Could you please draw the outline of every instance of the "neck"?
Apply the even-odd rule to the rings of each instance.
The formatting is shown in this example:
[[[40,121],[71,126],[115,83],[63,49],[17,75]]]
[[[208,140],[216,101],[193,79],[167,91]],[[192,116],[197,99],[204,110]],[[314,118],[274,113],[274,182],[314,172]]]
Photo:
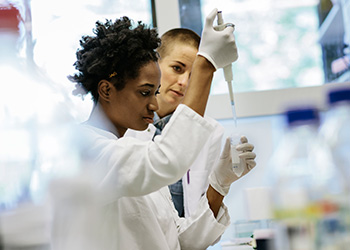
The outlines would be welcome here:
[[[118,137],[118,138],[122,137],[124,133],[122,134],[119,133],[117,129],[112,123],[106,115],[104,111],[102,106],[98,103],[96,104],[95,104],[89,118],[86,122],[88,124],[95,127],[108,131],[112,133]]]

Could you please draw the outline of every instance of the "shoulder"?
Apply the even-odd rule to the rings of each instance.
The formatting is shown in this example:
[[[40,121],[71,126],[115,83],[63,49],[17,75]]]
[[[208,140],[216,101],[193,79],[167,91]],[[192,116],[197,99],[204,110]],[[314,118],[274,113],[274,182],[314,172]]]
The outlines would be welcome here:
[[[95,127],[84,123],[80,125],[81,127],[82,136],[86,137],[97,138],[116,139],[118,139],[118,137],[112,133],[111,132]]]

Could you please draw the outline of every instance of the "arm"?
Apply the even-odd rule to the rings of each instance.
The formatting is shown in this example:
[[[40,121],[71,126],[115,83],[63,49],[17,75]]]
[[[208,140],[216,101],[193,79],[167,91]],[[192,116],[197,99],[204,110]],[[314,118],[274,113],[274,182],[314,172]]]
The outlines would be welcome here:
[[[224,196],[217,192],[210,184],[206,193],[208,201],[209,206],[213,213],[215,218],[216,218],[219,210],[221,206]]]
[[[176,221],[177,225],[180,245],[182,250],[191,249],[206,249],[210,246],[218,242],[221,236],[227,228],[231,223],[227,208],[224,204],[220,205],[220,210],[216,219],[214,216],[212,211],[209,206],[207,197],[203,196],[199,202],[197,210],[189,217],[185,218],[181,218],[177,217]],[[194,237],[195,234],[195,241]]]
[[[227,138],[224,148],[219,161],[215,166],[209,178],[210,184],[207,190],[205,197],[202,197],[194,214],[187,218],[178,219],[179,241],[180,239],[181,249],[192,249],[196,248],[201,249],[205,249],[219,240],[222,234],[230,223],[230,221],[226,206],[222,203],[224,196],[228,193],[231,183],[237,180],[249,172],[255,165],[255,153],[251,152],[253,149],[253,145],[248,143],[246,137],[242,136],[241,139],[241,143],[235,148],[240,152],[239,156],[245,168],[244,172],[237,175],[232,169],[231,152],[231,145],[230,138]],[[193,242],[193,235],[196,235],[197,242]]]
[[[189,86],[186,94],[183,103],[191,108],[203,117],[206,106],[213,74],[218,68],[221,68],[237,60],[237,48],[235,42],[235,38],[233,34],[233,27],[228,27],[220,31],[214,30],[213,23],[217,13],[217,9],[213,9],[211,13],[207,16],[205,25],[202,34],[198,54],[194,62],[192,70],[192,74],[189,82]]]
[[[223,152],[220,157],[216,156],[220,154],[220,149],[216,150],[219,142],[221,144],[220,136],[213,141],[212,144],[201,151],[202,158],[209,157],[204,161],[197,161],[191,166],[192,174],[196,172],[202,173],[205,169],[210,170],[213,168],[207,164],[211,164],[215,166],[209,179],[214,186],[210,185],[204,190],[196,186],[202,187],[203,183],[198,179],[199,175],[194,176],[196,181],[188,185],[185,177],[184,187],[186,187],[184,197],[188,200],[185,205],[189,206],[191,201],[191,210],[187,206],[187,217],[193,214],[197,209],[199,198],[197,202],[193,198],[200,197],[205,191],[209,206],[213,213],[215,218],[216,218],[222,204],[223,198],[228,192],[231,183],[237,180],[249,172],[255,165],[255,153],[252,152],[254,146],[248,142],[245,136],[241,137],[241,143],[236,148],[241,159],[243,169],[243,173],[238,170],[234,171],[232,170],[231,151],[231,143],[230,138],[227,137]],[[218,126],[214,134],[221,134]],[[224,187],[220,187],[221,183]],[[191,194],[190,196],[186,192]],[[191,199],[189,202],[189,196]],[[206,164],[206,168],[204,168]]]
[[[90,157],[87,163],[98,168],[91,168],[91,175],[105,192],[106,200],[114,200],[123,196],[135,196],[144,195],[175,182],[183,176],[195,159],[213,131],[213,126],[199,115],[184,105],[180,105],[174,113],[174,117],[167,125],[161,136],[157,136],[154,142],[150,141],[142,141],[129,137],[118,139],[110,133],[105,131],[99,130],[87,125],[84,137],[86,139],[84,153]],[[191,130],[195,129],[201,136]]]
[[[217,167],[212,168],[217,171],[218,166],[224,169],[219,171],[222,177],[218,177],[221,183],[228,182],[227,187],[221,189],[218,183],[213,182],[213,179],[217,180],[212,174],[211,178],[212,182],[216,189],[211,185],[206,189],[206,195],[208,202],[210,208],[213,213],[214,217],[216,218],[222,204],[223,198],[228,192],[231,183],[248,173],[255,165],[255,160],[254,162],[255,155],[252,151],[253,149],[253,145],[248,143],[246,137],[241,137],[241,144],[237,148],[238,152],[242,152],[240,154],[241,160],[244,166],[244,170],[242,174],[238,171],[234,172],[232,171],[231,152],[231,147],[230,138],[227,138],[223,152],[221,156],[213,162],[211,159],[216,157],[220,152],[212,149],[216,149],[217,143],[221,144],[221,140],[213,140],[214,144],[210,144],[210,150],[206,149],[204,152],[204,154],[211,158],[206,159],[205,163],[208,164],[208,163],[212,164]],[[187,189],[192,189],[197,190],[193,186],[197,184],[200,185],[201,183],[197,181],[197,182],[191,186],[187,187]],[[198,165],[203,161],[197,163],[197,166],[192,166],[190,167],[196,169],[201,166],[203,170],[203,165]],[[218,129],[215,132],[215,134],[220,133]],[[192,196],[191,198],[195,197],[192,190]],[[192,210],[191,213],[192,214],[195,210]],[[226,178],[229,180],[224,180]],[[200,196],[200,193],[197,194]]]
[[[192,72],[188,89],[184,98],[183,103],[195,111],[199,114],[203,116],[206,108],[208,96],[209,96],[213,74],[215,70],[214,66],[205,58],[199,55],[197,55],[192,68]]]

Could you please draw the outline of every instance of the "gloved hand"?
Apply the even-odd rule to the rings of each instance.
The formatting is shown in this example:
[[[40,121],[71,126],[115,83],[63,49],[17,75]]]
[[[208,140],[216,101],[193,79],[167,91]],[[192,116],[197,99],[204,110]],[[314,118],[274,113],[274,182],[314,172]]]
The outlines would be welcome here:
[[[243,173],[242,171],[238,173],[232,166],[231,146],[231,141],[230,137],[227,138],[225,144],[223,151],[221,155],[218,163],[213,169],[209,177],[209,184],[218,192],[225,197],[228,194],[230,186],[232,183],[245,175],[252,169],[256,166],[255,158],[256,154],[253,152],[254,146],[250,144],[245,136],[242,136],[240,139],[241,144],[238,144],[236,147],[240,159],[240,163],[243,168]]]
[[[221,25],[217,30],[213,26],[213,22],[217,14],[217,9],[215,8],[206,18],[206,20],[202,34],[201,40],[199,48],[198,54],[204,57],[211,62],[215,69],[222,68],[237,60],[238,56],[237,49],[233,32],[234,30],[234,24],[225,24],[226,28],[222,29]]]

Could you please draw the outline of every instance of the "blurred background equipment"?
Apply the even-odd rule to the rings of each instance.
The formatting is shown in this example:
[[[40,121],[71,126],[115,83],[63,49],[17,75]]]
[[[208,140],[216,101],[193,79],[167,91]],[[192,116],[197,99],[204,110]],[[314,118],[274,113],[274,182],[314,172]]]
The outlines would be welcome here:
[[[1,84],[0,101],[0,228],[1,248],[6,249],[49,249],[50,245],[51,221],[50,203],[48,193],[48,187],[53,179],[74,176],[77,172],[79,164],[79,148],[77,144],[74,117],[70,110],[74,110],[73,104],[61,87],[53,82],[33,61],[33,43],[31,35],[31,17],[29,1],[17,2],[13,4],[6,2],[0,2],[0,80]]]

